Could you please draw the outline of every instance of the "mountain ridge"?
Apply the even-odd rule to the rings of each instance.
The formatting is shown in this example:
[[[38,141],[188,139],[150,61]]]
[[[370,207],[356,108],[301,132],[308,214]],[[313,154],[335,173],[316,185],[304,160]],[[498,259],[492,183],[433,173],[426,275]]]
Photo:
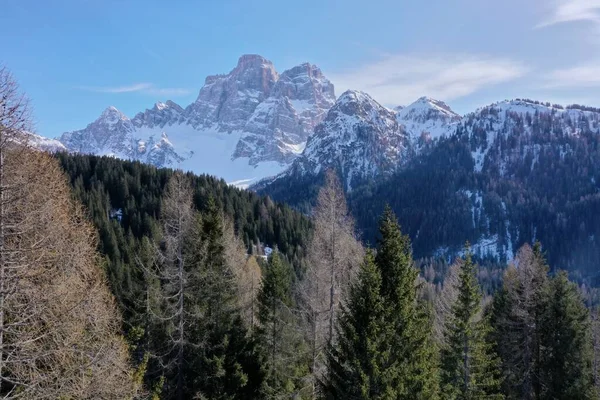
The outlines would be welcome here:
[[[305,62],[279,74],[271,62],[262,56],[249,54],[241,56],[236,67],[227,74],[208,76],[195,101],[184,108],[171,100],[155,103],[153,107],[138,113],[131,119],[112,106],[105,109],[100,117],[81,130],[63,133],[59,139],[69,151],[112,156],[152,163],[158,166],[178,167],[200,173],[211,173],[230,181],[251,180],[280,172],[296,158],[303,149],[309,135],[335,101],[334,87],[317,66]]]

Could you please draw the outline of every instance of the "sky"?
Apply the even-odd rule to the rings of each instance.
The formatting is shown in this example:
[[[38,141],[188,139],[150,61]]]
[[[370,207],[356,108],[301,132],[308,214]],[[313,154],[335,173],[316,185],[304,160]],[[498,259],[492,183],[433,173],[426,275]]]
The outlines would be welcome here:
[[[463,114],[496,101],[517,98],[529,98],[563,104],[577,103],[600,107],[600,0],[307,0],[290,2],[263,0],[168,0],[3,0],[0,18],[0,36],[3,40],[0,63],[11,71],[32,103],[37,133],[53,138],[66,131],[81,129],[97,118],[107,106],[113,105],[130,117],[160,101],[171,99],[184,107],[194,101],[207,75],[230,72],[241,54],[259,54],[272,61],[279,72],[306,61],[319,66],[335,86],[337,95],[348,89],[363,90],[385,106],[407,105],[423,95],[446,101],[456,111]]]

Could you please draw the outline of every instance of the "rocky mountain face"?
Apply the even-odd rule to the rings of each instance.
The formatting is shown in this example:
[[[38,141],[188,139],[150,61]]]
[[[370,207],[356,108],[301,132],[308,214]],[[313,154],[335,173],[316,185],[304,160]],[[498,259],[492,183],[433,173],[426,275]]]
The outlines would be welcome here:
[[[515,100],[495,103],[459,118],[444,108],[429,110],[424,115],[438,114],[433,119],[447,125],[439,138],[425,143],[414,152],[414,129],[407,129],[407,115],[423,125],[416,126],[417,132],[423,132],[422,126],[433,126],[409,106],[394,110],[396,121],[403,120],[399,127],[409,139],[406,149],[397,160],[399,168],[356,185],[347,193],[352,213],[365,240],[373,243],[377,237],[377,220],[386,204],[390,204],[398,216],[404,232],[410,234],[416,257],[446,257],[449,262],[461,252],[465,241],[469,240],[476,255],[493,260],[510,260],[516,249],[526,242],[542,241],[551,265],[588,274],[597,274],[597,261],[600,257],[600,109],[578,106],[565,107],[528,100]],[[258,191],[308,211],[321,183],[316,164],[307,164],[312,174],[283,174]],[[311,137],[304,156],[295,162],[293,166],[301,164],[313,142]],[[326,149],[333,146],[322,139],[319,148]],[[355,155],[358,160],[367,153]],[[313,150],[312,154],[328,154]]]
[[[180,167],[199,173],[210,173],[233,182],[246,182],[282,171],[303,151],[308,137],[335,101],[334,87],[316,66],[306,63],[279,74],[271,62],[258,55],[245,55],[240,58],[236,67],[228,74],[207,77],[196,101],[184,108],[171,101],[156,103],[153,108],[139,113],[131,120],[113,107],[107,108],[98,119],[81,130],[64,134],[59,138],[69,151],[94,154],[110,155],[152,163],[158,166]]]
[[[338,170],[342,177],[348,190],[374,177],[391,173],[404,163],[409,143],[408,135],[401,125],[397,122],[395,113],[379,104],[366,93],[348,90],[342,94],[320,124],[315,127],[314,134],[309,138],[304,152],[280,178],[296,174],[314,176],[326,169],[332,168]]]

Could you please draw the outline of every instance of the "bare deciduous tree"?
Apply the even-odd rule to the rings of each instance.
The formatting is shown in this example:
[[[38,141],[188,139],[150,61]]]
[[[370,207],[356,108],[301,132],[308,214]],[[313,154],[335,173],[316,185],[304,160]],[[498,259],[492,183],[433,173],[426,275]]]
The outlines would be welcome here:
[[[149,265],[142,266],[145,273],[148,285],[147,304],[146,308],[154,327],[152,332],[165,332],[167,337],[152,337],[154,357],[161,361],[163,370],[172,373],[170,384],[175,386],[173,391],[178,399],[184,398],[185,384],[186,350],[188,346],[196,344],[190,337],[194,325],[191,321],[200,319],[201,311],[196,309],[191,301],[194,289],[198,289],[199,268],[193,268],[192,263],[198,260],[202,247],[196,242],[199,237],[199,216],[193,206],[193,192],[190,181],[181,171],[177,171],[170,179],[166,187],[161,206],[162,240],[155,248],[154,259]]]
[[[445,276],[440,290],[437,294],[434,301],[434,313],[433,336],[437,343],[441,345],[444,343],[445,334],[446,318],[451,315],[452,306],[456,301],[458,296],[458,292],[460,268],[460,262],[463,261],[459,259],[450,266]]]
[[[314,212],[314,234],[308,249],[308,268],[299,289],[303,310],[307,323],[307,337],[310,348],[311,367],[314,378],[319,379],[324,367],[324,350],[327,344],[335,340],[334,326],[340,304],[343,300],[350,283],[362,260],[364,251],[355,234],[353,221],[348,212],[344,192],[334,171],[328,171],[325,186],[320,190]]]
[[[127,347],[119,333],[120,320],[97,256],[94,230],[84,217],[82,209],[73,202],[68,185],[57,162],[44,153],[26,150],[21,139],[23,132],[30,128],[28,104],[7,70],[0,70],[0,397],[48,399],[63,398],[128,398],[133,396],[134,388]]]
[[[232,221],[225,221],[223,232],[223,239],[225,254],[225,259],[230,270],[234,273],[237,287],[237,295],[239,311],[246,327],[252,330],[256,322],[256,315],[257,311],[256,298],[260,289],[261,275],[261,270],[254,256],[247,256],[246,249],[243,242],[239,237],[235,235],[234,227]]]

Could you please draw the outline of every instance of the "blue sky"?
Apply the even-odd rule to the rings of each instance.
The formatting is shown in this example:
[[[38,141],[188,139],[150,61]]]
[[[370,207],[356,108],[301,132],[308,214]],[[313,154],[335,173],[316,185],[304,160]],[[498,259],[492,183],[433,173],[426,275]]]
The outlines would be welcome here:
[[[578,103],[600,106],[600,0],[428,0],[331,0],[277,1],[197,0],[156,1],[150,0],[3,0],[0,22],[0,36],[3,40],[0,62],[11,70],[32,102],[38,134],[53,137],[63,132],[82,128],[97,117],[108,105],[113,105],[131,117],[159,100],[171,99],[185,107],[194,100],[207,75],[231,71],[241,54],[257,53],[273,61],[279,72],[305,61],[319,65],[336,86],[337,95],[347,88],[364,90],[384,105],[406,104],[423,95],[444,100],[460,114],[491,102],[518,97],[527,97],[559,103]]]

